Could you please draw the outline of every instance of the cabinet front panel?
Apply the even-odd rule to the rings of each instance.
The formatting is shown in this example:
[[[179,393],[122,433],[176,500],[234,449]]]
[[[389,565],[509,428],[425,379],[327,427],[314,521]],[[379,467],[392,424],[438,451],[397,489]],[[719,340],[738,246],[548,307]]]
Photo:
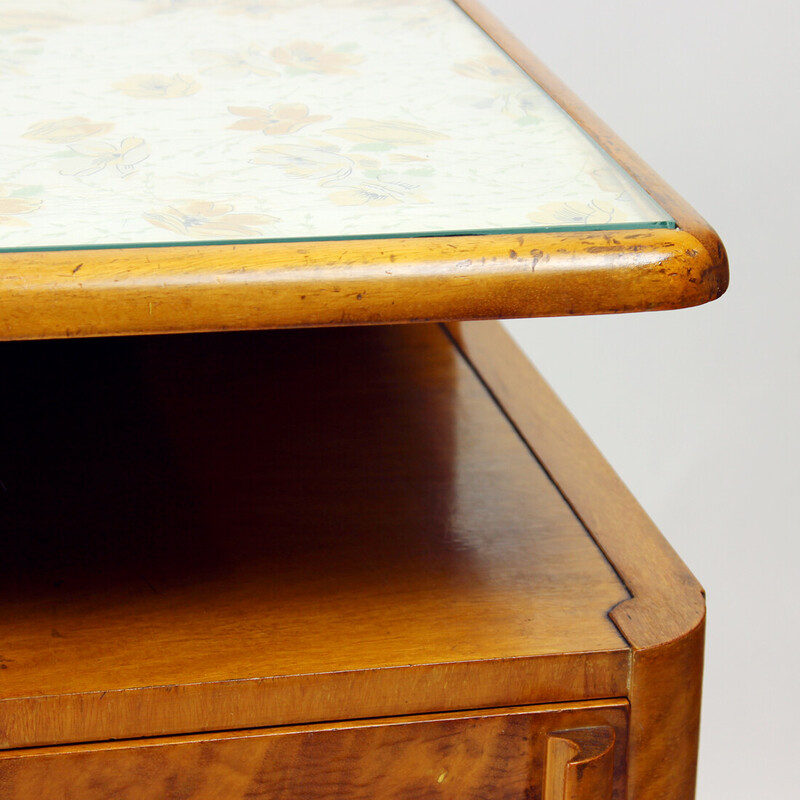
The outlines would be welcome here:
[[[0,786],[4,800],[247,800],[301,798],[305,800],[380,800],[391,798],[490,798],[494,800],[583,800],[582,785],[587,788],[586,800],[607,800],[624,797],[627,703],[623,701],[572,703],[364,722],[267,729],[171,738],[8,751],[0,755]]]

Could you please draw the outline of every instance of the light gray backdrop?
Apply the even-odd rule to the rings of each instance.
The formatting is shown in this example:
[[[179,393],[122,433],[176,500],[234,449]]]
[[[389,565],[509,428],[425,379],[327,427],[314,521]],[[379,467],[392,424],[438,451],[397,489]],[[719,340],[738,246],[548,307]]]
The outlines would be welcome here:
[[[728,248],[733,279],[728,294],[714,304],[679,312],[511,322],[509,330],[548,379],[707,589],[709,613],[698,800],[796,798],[800,723],[800,595],[798,525],[795,504],[800,487],[800,263],[797,232],[800,227],[800,171],[798,158],[800,15],[796,2],[717,0],[539,2],[535,0],[484,0],[488,7],[671,184],[713,224]]]

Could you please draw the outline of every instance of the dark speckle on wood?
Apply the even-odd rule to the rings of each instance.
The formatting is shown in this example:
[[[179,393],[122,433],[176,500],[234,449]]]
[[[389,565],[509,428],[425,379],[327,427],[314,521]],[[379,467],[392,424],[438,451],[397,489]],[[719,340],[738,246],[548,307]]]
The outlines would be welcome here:
[[[80,270],[83,265],[83,263],[79,263],[72,271],[72,273],[73,275],[77,273]]]

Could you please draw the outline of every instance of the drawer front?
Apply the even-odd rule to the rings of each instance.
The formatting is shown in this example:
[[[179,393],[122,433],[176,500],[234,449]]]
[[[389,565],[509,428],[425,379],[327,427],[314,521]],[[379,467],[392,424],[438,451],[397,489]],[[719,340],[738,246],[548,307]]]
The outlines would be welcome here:
[[[456,800],[623,800],[628,703],[624,701],[596,701],[565,705],[525,707],[286,728],[278,728],[155,739],[0,752],[0,796],[5,800],[305,800],[362,800],[445,798]]]

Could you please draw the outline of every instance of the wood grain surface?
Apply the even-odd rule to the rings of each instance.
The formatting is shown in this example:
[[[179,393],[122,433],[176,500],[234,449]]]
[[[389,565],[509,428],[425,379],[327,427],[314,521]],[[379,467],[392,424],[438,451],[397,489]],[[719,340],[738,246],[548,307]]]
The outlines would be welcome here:
[[[471,364],[608,558],[632,595],[610,611],[610,617],[632,648],[632,666],[628,696],[632,704],[629,758],[629,795],[632,800],[689,800],[694,797],[702,676],[705,606],[702,588],[580,427],[498,323],[475,322],[449,326],[449,331]]]
[[[624,798],[626,702],[613,702],[491,710],[493,711],[250,731],[224,734],[17,751],[0,752],[0,789],[5,800],[222,800],[389,800],[396,798],[459,800],[470,797],[506,800],[540,796],[548,750],[548,731],[565,726],[588,726],[589,731],[606,731],[620,742],[616,750],[607,749],[608,778],[616,772],[615,799]],[[610,800],[611,795],[569,795],[568,800]]]
[[[606,233],[554,233],[287,244],[227,245],[29,253],[0,253],[0,339],[20,339],[385,323],[413,321],[611,313],[678,308],[707,302],[725,290],[718,264],[690,233],[672,230],[641,230]]]
[[[503,27],[473,0],[461,0],[460,5],[604,148],[677,220],[679,230],[657,229],[437,237],[233,245],[207,245],[0,253],[0,340],[383,323],[610,313],[668,309],[696,305],[719,297],[728,285],[728,266],[724,247],[710,226],[627,147]]]
[[[595,726],[555,732],[548,734],[543,800],[610,800],[614,794],[615,760],[615,730],[608,726]]]
[[[8,343],[0,349],[5,385],[0,420],[2,558],[0,562],[0,746],[13,747],[567,700],[624,696],[628,683],[629,649],[606,614],[629,593],[492,398],[437,325],[328,330]]]

